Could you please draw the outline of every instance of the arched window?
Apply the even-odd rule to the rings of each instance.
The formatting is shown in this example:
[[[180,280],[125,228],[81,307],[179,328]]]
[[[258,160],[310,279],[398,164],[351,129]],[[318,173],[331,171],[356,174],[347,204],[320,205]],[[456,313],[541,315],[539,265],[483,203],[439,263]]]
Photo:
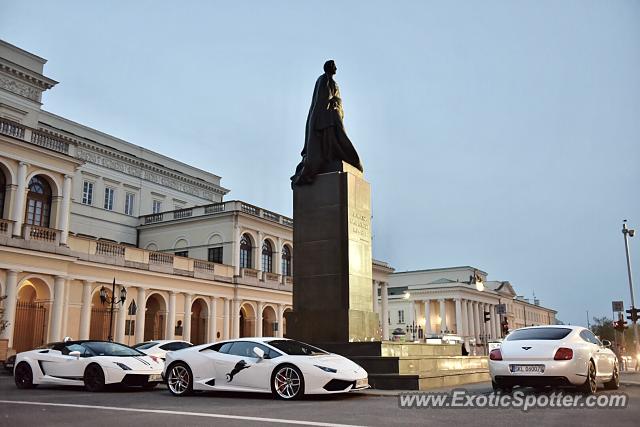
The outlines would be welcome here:
[[[27,197],[27,206],[25,222],[28,224],[45,227],[49,227],[49,222],[51,207],[51,188],[45,179],[40,176],[34,176],[30,181],[28,187],[29,189]]]
[[[291,251],[288,245],[284,245],[282,249],[281,261],[282,271],[282,275],[285,276],[290,276],[292,275],[291,266]]]
[[[6,179],[1,169],[0,170],[0,218],[3,218],[4,210],[4,205],[6,189]]]
[[[240,268],[252,268],[252,248],[251,239],[248,235],[244,234],[241,238],[240,243]]]
[[[268,240],[264,240],[262,247],[262,270],[269,273],[273,272],[273,252],[271,243]]]

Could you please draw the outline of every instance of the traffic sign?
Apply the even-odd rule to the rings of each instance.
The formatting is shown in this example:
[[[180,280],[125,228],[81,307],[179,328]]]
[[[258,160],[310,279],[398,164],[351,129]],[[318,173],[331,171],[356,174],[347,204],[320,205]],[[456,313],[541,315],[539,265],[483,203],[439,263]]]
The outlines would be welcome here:
[[[624,302],[622,301],[612,301],[612,311],[617,312],[623,312],[624,310]]]

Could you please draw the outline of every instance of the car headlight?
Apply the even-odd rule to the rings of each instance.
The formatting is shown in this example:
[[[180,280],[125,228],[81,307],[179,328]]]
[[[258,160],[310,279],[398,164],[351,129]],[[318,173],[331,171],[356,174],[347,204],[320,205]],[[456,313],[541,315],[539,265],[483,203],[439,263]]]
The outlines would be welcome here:
[[[332,373],[336,373],[338,371],[335,369],[318,365],[313,365],[316,367],[326,372]]]
[[[125,364],[120,362],[113,362],[122,369],[126,371],[126,370],[130,370],[132,369]]]

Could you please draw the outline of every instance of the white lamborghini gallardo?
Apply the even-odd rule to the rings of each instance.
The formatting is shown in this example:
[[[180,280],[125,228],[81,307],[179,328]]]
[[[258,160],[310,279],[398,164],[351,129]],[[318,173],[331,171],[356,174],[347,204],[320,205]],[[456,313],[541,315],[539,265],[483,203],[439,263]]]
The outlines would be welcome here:
[[[368,374],[362,367],[342,356],[329,353],[307,344],[298,341],[280,338],[243,338],[240,339],[196,346],[167,354],[164,374],[170,392],[176,396],[186,395],[195,390],[245,391],[271,393],[278,399],[296,399],[305,394],[324,394],[339,393],[368,388]]]
[[[38,349],[19,353],[15,359],[14,376],[16,387],[23,389],[32,388],[40,384],[61,385],[84,385],[88,391],[100,391],[110,384],[118,384],[148,388],[152,388],[162,381],[161,375],[164,365],[160,359],[154,356],[149,356],[125,345],[111,342],[86,340],[88,341],[71,341],[52,343]]]
[[[583,392],[592,394],[596,392],[598,383],[602,383],[606,389],[617,389],[619,385],[619,364],[616,356],[610,348],[611,343],[605,340],[601,342],[590,330],[579,326],[556,325],[521,328],[509,333],[499,348],[493,349],[490,353],[489,367],[494,390],[509,390],[515,385],[536,387],[557,386],[565,386],[576,387]]]

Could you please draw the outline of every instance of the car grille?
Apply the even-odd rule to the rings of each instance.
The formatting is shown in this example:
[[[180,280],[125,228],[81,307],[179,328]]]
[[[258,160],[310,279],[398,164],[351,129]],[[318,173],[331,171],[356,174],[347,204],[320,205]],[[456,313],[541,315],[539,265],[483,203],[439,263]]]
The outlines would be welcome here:
[[[122,383],[126,386],[143,386],[147,384],[148,383],[149,375],[135,374],[128,374],[123,378]]]
[[[328,391],[339,391],[344,390],[351,386],[355,386],[355,382],[353,381],[349,381],[337,379],[331,379],[323,388]]]

